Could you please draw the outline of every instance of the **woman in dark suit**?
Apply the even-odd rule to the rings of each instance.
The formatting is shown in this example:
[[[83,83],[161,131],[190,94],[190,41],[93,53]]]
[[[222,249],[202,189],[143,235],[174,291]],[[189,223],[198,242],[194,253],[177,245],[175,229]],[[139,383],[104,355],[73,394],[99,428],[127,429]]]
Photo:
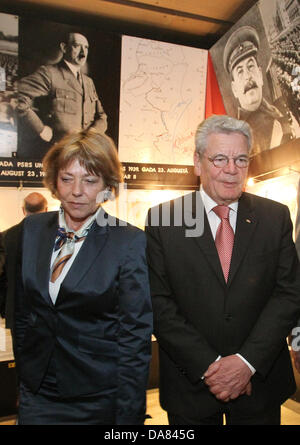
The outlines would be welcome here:
[[[62,203],[59,212],[50,212],[29,217],[24,220],[21,261],[18,268],[15,325],[17,349],[16,360],[20,383],[19,424],[143,424],[145,416],[145,398],[151,349],[152,317],[145,253],[145,237],[142,231],[107,214],[99,203],[113,194],[117,197],[122,176],[122,170],[115,147],[110,138],[91,131],[68,136],[50,149],[43,161],[45,173],[45,184]]]

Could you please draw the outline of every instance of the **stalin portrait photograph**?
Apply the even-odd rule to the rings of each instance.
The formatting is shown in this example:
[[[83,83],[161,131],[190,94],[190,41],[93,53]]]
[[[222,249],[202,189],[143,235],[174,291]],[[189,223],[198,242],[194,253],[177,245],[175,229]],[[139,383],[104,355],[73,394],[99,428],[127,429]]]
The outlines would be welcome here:
[[[18,143],[16,157],[24,159],[42,159],[49,149],[52,146],[68,133],[93,128],[100,133],[105,133],[117,142],[118,128],[119,82],[119,70],[111,69],[119,64],[121,46],[119,37],[91,29],[25,18],[20,21],[19,40],[19,60],[18,99],[17,111],[18,125]]]
[[[293,138],[293,134],[288,111],[284,110],[284,104],[280,107],[273,104],[265,97],[263,88],[264,84],[263,71],[258,57],[260,46],[260,40],[259,35],[255,28],[250,26],[242,26],[232,33],[225,46],[223,60],[224,68],[230,78],[232,93],[238,102],[237,117],[249,123],[254,133],[254,155],[267,149],[275,147]]]
[[[270,28],[265,29],[259,8],[256,4],[243,18],[214,45],[210,51],[218,80],[225,108],[228,115],[246,121],[251,126],[253,133],[253,155],[256,155],[290,141],[297,137],[298,125],[292,113],[276,74],[276,59],[270,43]]]

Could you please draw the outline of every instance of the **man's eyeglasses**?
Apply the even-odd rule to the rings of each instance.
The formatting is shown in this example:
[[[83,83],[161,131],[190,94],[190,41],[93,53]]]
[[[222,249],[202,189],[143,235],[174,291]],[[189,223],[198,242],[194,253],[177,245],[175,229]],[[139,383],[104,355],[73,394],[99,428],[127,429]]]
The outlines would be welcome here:
[[[239,156],[234,158],[230,158],[224,155],[218,155],[214,157],[207,157],[208,160],[213,163],[214,166],[218,168],[222,168],[227,166],[228,164],[230,159],[233,159],[235,166],[239,168],[245,168],[249,165],[250,159],[249,157],[245,156]]]

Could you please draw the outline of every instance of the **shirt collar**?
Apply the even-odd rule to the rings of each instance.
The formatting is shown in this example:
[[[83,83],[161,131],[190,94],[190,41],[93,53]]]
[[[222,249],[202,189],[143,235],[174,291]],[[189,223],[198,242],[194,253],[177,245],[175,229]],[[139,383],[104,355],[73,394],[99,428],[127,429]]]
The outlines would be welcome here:
[[[203,203],[207,214],[215,207],[218,205],[204,190],[202,186],[200,187],[200,191]],[[236,202],[231,203],[228,207],[234,211],[237,212],[238,208],[238,201],[234,201]]]
[[[59,227],[63,228],[68,232],[74,232],[77,236],[81,237],[83,232],[90,228],[94,222],[97,218],[99,213],[101,210],[101,205],[100,207],[99,205],[94,214],[91,215],[84,223],[80,228],[78,231],[71,230],[67,225],[65,219],[64,210],[62,206],[61,206],[59,210],[58,217],[59,223]]]
[[[80,67],[79,69],[75,69],[77,68],[72,64],[64,59],[65,64],[66,64],[73,74],[74,74],[75,78],[77,78],[77,73],[80,72]]]

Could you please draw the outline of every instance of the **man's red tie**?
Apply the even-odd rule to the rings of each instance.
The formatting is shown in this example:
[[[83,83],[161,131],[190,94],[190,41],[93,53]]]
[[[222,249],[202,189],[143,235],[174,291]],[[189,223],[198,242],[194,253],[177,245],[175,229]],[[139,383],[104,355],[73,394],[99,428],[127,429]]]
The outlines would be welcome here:
[[[229,272],[231,259],[234,240],[234,233],[229,221],[229,214],[230,208],[226,206],[217,206],[213,208],[213,210],[221,220],[218,228],[216,234],[215,242],[218,252],[225,279],[227,283]]]

